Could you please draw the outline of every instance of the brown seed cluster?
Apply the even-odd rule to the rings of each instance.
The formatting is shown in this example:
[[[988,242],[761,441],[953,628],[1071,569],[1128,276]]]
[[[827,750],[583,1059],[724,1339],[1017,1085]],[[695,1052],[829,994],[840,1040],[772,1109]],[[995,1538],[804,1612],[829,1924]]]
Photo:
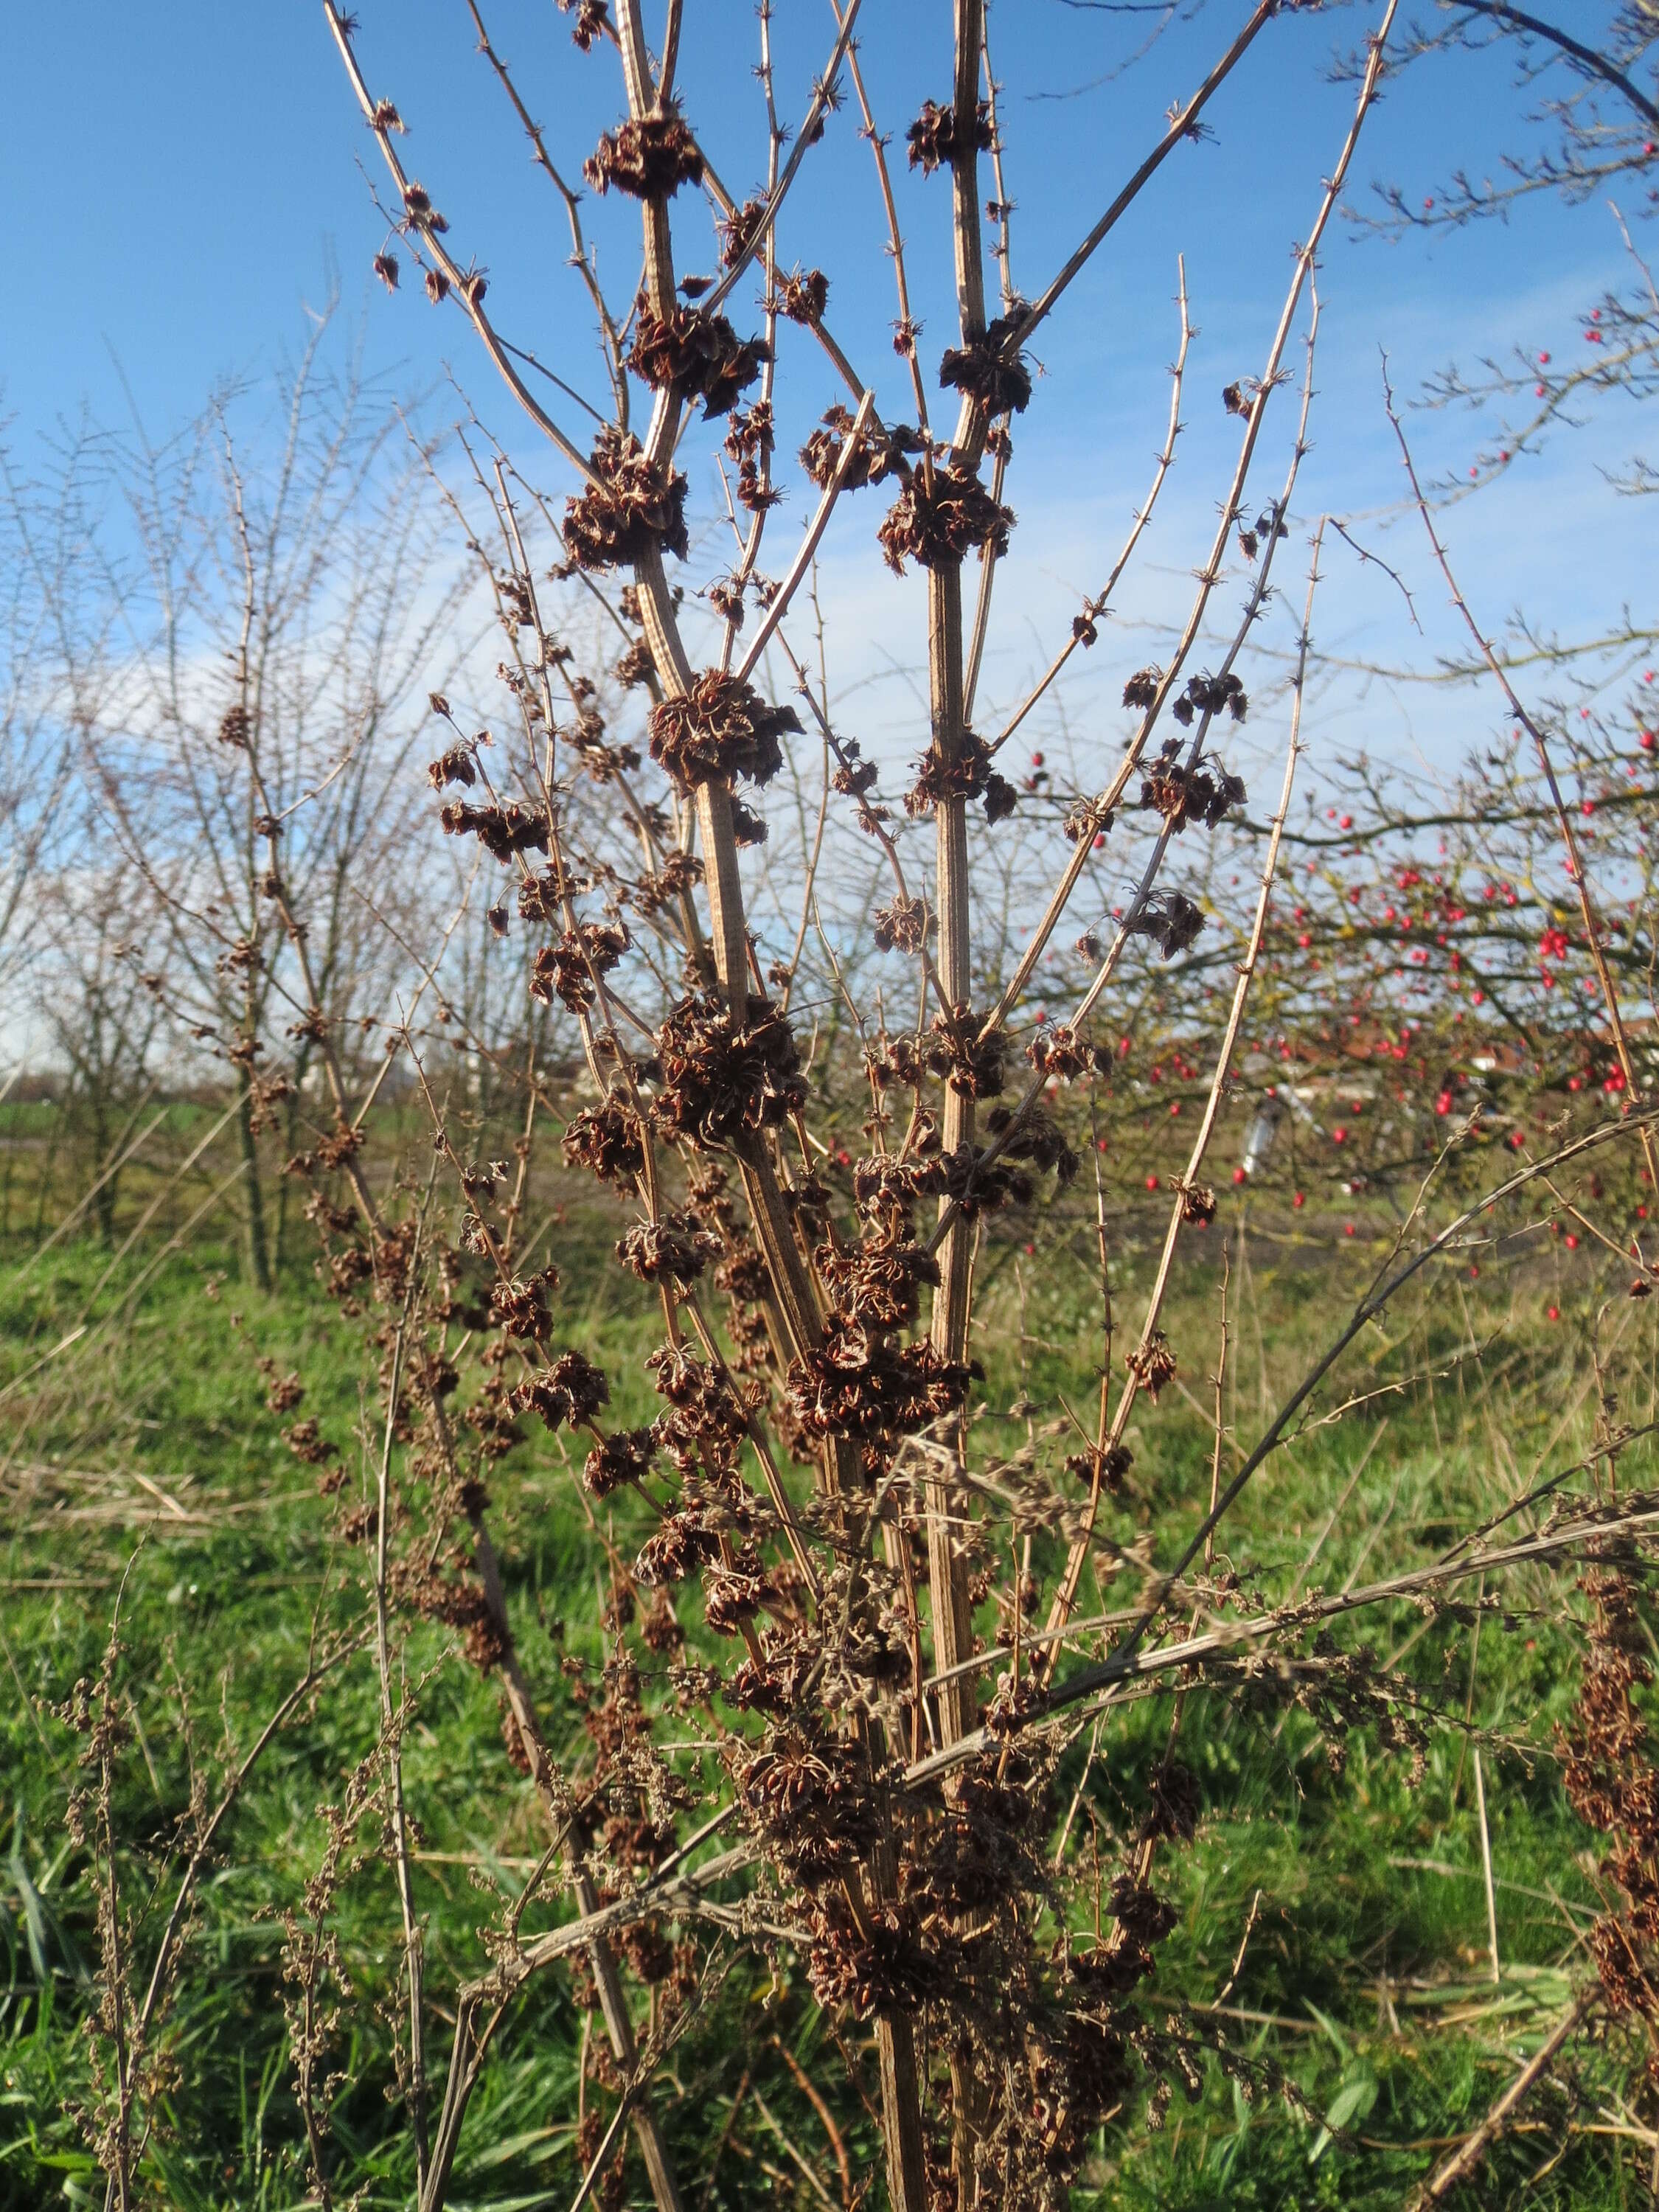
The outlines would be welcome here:
[[[651,756],[687,790],[710,781],[730,785],[740,776],[763,787],[782,768],[781,737],[799,732],[801,725],[793,708],[771,706],[751,685],[717,669],[709,669],[696,676],[688,691],[660,700],[650,711],[649,744]]]
[[[630,1190],[645,1169],[644,1134],[637,1115],[624,1100],[612,1097],[599,1107],[580,1109],[568,1122],[562,1141],[562,1154],[571,1165],[584,1167],[601,1182]]]
[[[927,175],[953,161],[958,150],[956,110],[952,104],[938,104],[929,99],[906,132],[908,164]],[[977,102],[972,132],[973,149],[988,152],[994,143],[988,101]]]
[[[641,297],[636,309],[635,338],[628,356],[629,366],[653,388],[674,391],[683,400],[702,399],[705,421],[732,410],[742,392],[757,379],[771,352],[763,339],[741,339],[724,315],[702,313],[692,307],[673,307],[665,318],[652,313]]]
[[[669,1209],[655,1221],[632,1224],[615,1246],[617,1257],[640,1280],[654,1285],[671,1282],[687,1286],[721,1257],[722,1245],[720,1237],[702,1226],[695,1215],[684,1210]]]
[[[704,160],[676,105],[623,121],[615,131],[603,134],[593,154],[584,161],[584,176],[601,195],[613,187],[641,201],[671,198],[683,184],[700,185],[704,173]]]
[[[589,52],[610,26],[605,0],[574,0],[575,20],[572,27],[573,42],[584,52]],[[571,12],[573,0],[556,0],[562,12]]]
[[[609,1388],[604,1372],[574,1348],[560,1354],[550,1364],[529,1376],[514,1389],[511,1401],[517,1410],[535,1413],[550,1431],[563,1425],[577,1425],[591,1420],[609,1401]]]
[[[490,1287],[489,1322],[512,1337],[542,1343],[551,1334],[552,1324],[550,1300],[558,1281],[557,1269],[550,1267],[531,1277],[499,1279]]]
[[[580,1015],[592,1009],[597,995],[595,978],[614,969],[631,946],[630,933],[623,923],[583,921],[564,933],[556,944],[538,950],[528,987],[531,995],[546,1005],[556,995],[568,1012]]]
[[[785,318],[809,328],[821,321],[827,309],[828,279],[820,269],[802,271],[799,267],[778,284],[777,308]]]
[[[449,801],[440,810],[440,820],[446,835],[474,835],[492,857],[503,863],[529,850],[548,850],[549,833],[545,811],[513,802],[504,805],[475,806],[465,801]]]
[[[913,1344],[896,1344],[882,1331],[867,1328],[838,1312],[827,1319],[821,1344],[790,1366],[787,1384],[789,1409],[807,1435],[818,1437],[842,1434],[890,1450],[902,1439],[958,1408],[966,1400],[972,1374],[965,1364],[942,1359],[925,1339]]]
[[[1156,1403],[1160,1392],[1176,1375],[1176,1361],[1163,1330],[1154,1329],[1142,1344],[1135,1346],[1126,1356],[1125,1364]]]
[[[648,1427],[614,1431],[589,1452],[583,1467],[583,1482],[595,1498],[602,1498],[626,1485],[641,1480],[650,1470],[655,1456],[656,1441],[653,1429]]]
[[[451,783],[470,787],[477,782],[477,772],[471,745],[459,742],[447,750],[428,765],[428,777],[434,789],[441,790]]]
[[[1067,1188],[1078,1174],[1079,1161],[1058,1124],[1042,1108],[1033,1104],[1016,1119],[1011,1109],[997,1107],[987,1116],[986,1127],[989,1134],[1003,1139],[1000,1157],[1012,1161],[1027,1161],[1043,1172],[1054,1172],[1060,1188]]]
[[[1017,315],[994,318],[983,334],[960,347],[947,349],[942,357],[939,373],[941,387],[957,389],[975,401],[987,416],[1024,411],[1032,395],[1032,380],[1014,342],[1018,323]]]
[[[926,939],[927,912],[925,902],[918,897],[896,896],[889,904],[877,908],[872,917],[874,941],[879,950],[913,954],[920,951]]]
[[[1038,1073],[1068,1083],[1109,1071],[1109,1056],[1081,1037],[1069,1024],[1057,1024],[1042,1028],[1027,1048],[1027,1059]]]
[[[763,998],[751,996],[743,1024],[735,1027],[725,1002],[711,995],[692,994],[670,1012],[658,1034],[653,1071],[658,1089],[651,1107],[653,1120],[665,1133],[704,1149],[730,1145],[767,1127],[777,1127],[805,1106],[808,1092],[788,1020]]]
[[[976,477],[951,465],[936,463],[930,486],[921,471],[913,471],[877,532],[887,564],[896,574],[902,574],[908,558],[929,569],[953,566],[976,547],[999,556],[1006,552],[1015,518],[1011,510],[994,501]]]
[[[1006,1039],[1000,1029],[981,1042],[980,1032],[982,1024],[965,1000],[953,1008],[936,1013],[930,1028],[924,1058],[927,1069],[961,1097],[975,1100],[999,1096],[1006,1083]]]
[[[972,731],[963,731],[953,757],[946,761],[935,741],[917,763],[915,781],[905,796],[906,811],[914,819],[925,817],[944,804],[982,799],[988,822],[994,824],[1013,812],[1018,799],[1013,786],[994,768],[992,753],[986,742]]]
[[[1192,946],[1206,925],[1202,911],[1182,892],[1172,891],[1148,897],[1133,920],[1125,925],[1127,934],[1152,938],[1167,960]]]
[[[768,479],[769,459],[774,448],[774,417],[770,402],[763,399],[731,416],[723,449],[738,465],[737,497],[750,513],[763,514],[780,501],[782,495],[771,487]]]
[[[684,513],[688,483],[684,475],[651,461],[634,434],[608,425],[599,434],[590,459],[596,481],[567,501],[564,535],[567,554],[578,568],[593,572],[635,564],[657,545],[683,560],[690,549]]]
[[[888,475],[901,472],[910,459],[926,451],[926,442],[918,432],[903,424],[884,428],[868,424],[860,438],[842,484],[845,489],[855,490],[883,481]],[[800,451],[799,460],[805,473],[819,489],[827,489],[836,476],[846,440],[854,432],[855,416],[839,402],[830,409]]]
[[[1173,832],[1182,830],[1194,820],[1212,828],[1222,821],[1233,806],[1243,805],[1246,795],[1243,780],[1213,764],[1182,763],[1181,740],[1173,739],[1165,744],[1143,780],[1139,805],[1160,813]]]
[[[921,1288],[939,1283],[939,1262],[909,1235],[902,1224],[889,1219],[856,1243],[822,1245],[815,1255],[820,1272],[841,1312],[856,1325],[882,1331],[910,1327],[917,1319]]]
[[[758,236],[767,205],[764,199],[756,198],[744,203],[722,221],[720,227],[722,264],[729,270],[744,258]]]
[[[1229,672],[1217,678],[1200,673],[1190,678],[1182,694],[1170,708],[1176,720],[1188,727],[1199,714],[1210,716],[1226,709],[1235,721],[1243,722],[1247,717],[1249,700],[1243,685],[1237,675]]]
[[[760,1747],[738,1763],[735,1778],[738,1800],[749,1821],[764,1834],[768,1845],[801,1887],[812,1891],[852,1873],[881,1834],[879,1808],[866,1756],[856,1745],[832,1735],[803,1699],[799,1716],[767,1732]]]
[[[1216,1218],[1218,1202],[1215,1192],[1211,1187],[1195,1182],[1184,1182],[1179,1185],[1182,1219],[1189,1225],[1209,1226]]]
[[[907,1160],[878,1154],[860,1161],[854,1169],[854,1200],[866,1218],[876,1220],[895,1213],[908,1220],[909,1210],[921,1199],[944,1197],[956,1205],[969,1222],[1011,1204],[1029,1204],[1036,1191],[1030,1177],[1019,1165],[1002,1156],[994,1160],[984,1159],[985,1148],[965,1144],[949,1153],[935,1150],[931,1156]]]

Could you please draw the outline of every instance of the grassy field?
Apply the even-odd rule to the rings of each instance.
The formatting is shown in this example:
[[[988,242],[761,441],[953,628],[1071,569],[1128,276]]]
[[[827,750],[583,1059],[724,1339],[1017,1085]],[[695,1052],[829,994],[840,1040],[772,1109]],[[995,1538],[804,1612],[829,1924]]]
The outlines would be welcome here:
[[[239,1284],[229,1249],[132,1259],[106,1284],[104,1250],[70,1240],[31,1266],[15,1250],[0,1274],[1,1759],[11,1825],[0,1877],[0,2208],[102,2202],[103,2184],[79,2124],[99,1944],[88,1858],[64,1827],[79,1741],[54,1713],[100,1666],[118,1606],[117,1681],[131,1720],[112,1807],[141,1984],[178,1879],[179,1825],[195,1792],[210,1802],[304,1667],[313,1635],[366,1620],[363,1556],[335,1540],[310,1474],[283,1447],[253,1357],[304,1374],[307,1403],[360,1481],[374,1443],[373,1361],[302,1273],[268,1299]],[[1505,1609],[1430,1623],[1402,1601],[1345,1625],[1334,1648],[1366,1648],[1420,1699],[1421,1761],[1275,1695],[1194,1693],[1179,1715],[1182,1754],[1203,1790],[1198,1836],[1154,1869],[1179,1915],[1149,1991],[1152,2013],[1183,1991],[1235,2047],[1280,2070],[1296,2094],[1245,2096],[1218,2069],[1150,2136],[1133,2111],[1102,2136],[1078,2203],[1117,2208],[1395,2206],[1513,2077],[1588,1972],[1583,1934],[1601,1904],[1592,1839],[1565,1805],[1551,1741],[1577,1684],[1561,1576],[1520,1569],[1499,1592]],[[1218,1556],[1261,1601],[1414,1568],[1591,1444],[1596,1382],[1577,1350],[1587,1292],[1535,1266],[1442,1273],[1353,1349],[1307,1425],[1247,1491]],[[323,1818],[377,1743],[380,1712],[372,1651],[362,1650],[270,1746],[226,1824],[203,1884],[167,2036],[173,2080],[143,2172],[153,2201],[182,2208],[294,2206],[309,2200],[282,2002],[283,1925],[325,1850]],[[1242,1239],[1223,1218],[1170,1322],[1188,1386],[1139,1423],[1133,1483],[1109,1531],[1127,1559],[1085,1592],[1089,1611],[1133,1604],[1146,1559],[1169,1556],[1200,1512],[1211,1485],[1216,1275],[1224,1237],[1231,1274],[1224,1470],[1346,1316],[1377,1255],[1262,1216]],[[772,1966],[738,1966],[671,2059],[660,2103],[691,2205],[841,2204],[841,2149],[854,2186],[880,2169],[876,2131],[835,2057],[797,1963],[781,1949]],[[496,1697],[435,1627],[415,1626],[405,1654],[418,1717],[404,1747],[439,2063],[456,1984],[486,1963],[481,1935],[547,1841],[535,1799],[507,1759]],[[571,1686],[603,1662],[604,1550],[556,1443],[538,1437],[503,1464],[493,1516],[520,1643],[553,1743],[578,1771],[589,1752]],[[340,1895],[329,2157],[336,2203],[409,2203],[413,2170],[390,2062],[397,1960],[392,1879],[370,1828],[348,1854]],[[542,1978],[516,2003],[469,2118],[453,2202],[477,2210],[568,2204],[582,2172],[574,2143],[585,2021],[568,1978]],[[1460,2203],[1588,2207],[1646,2203],[1650,2148],[1626,2103],[1628,2054],[1600,2039],[1572,2046]],[[1100,1322],[1087,1263],[1030,1281],[1016,1244],[994,1255],[979,1339],[995,1433],[1010,1448],[1095,1390]],[[1055,1809],[1093,1826],[1107,1872],[1173,1720],[1165,1693],[1131,1704],[1066,1753]],[[599,1219],[561,1229],[564,1335],[605,1358],[626,1419],[651,1409],[640,1358],[651,1338],[596,1260],[611,1231]],[[1650,1324],[1626,1306],[1603,1328],[1628,1422],[1654,1419]],[[614,1532],[625,1550],[645,1532],[643,1509],[624,1501]],[[1646,1440],[1621,1462],[1626,1487],[1653,1484]],[[1481,1792],[1491,1850],[1496,1958],[1482,1869]],[[830,2125],[801,2090],[796,2063],[827,2087]]]

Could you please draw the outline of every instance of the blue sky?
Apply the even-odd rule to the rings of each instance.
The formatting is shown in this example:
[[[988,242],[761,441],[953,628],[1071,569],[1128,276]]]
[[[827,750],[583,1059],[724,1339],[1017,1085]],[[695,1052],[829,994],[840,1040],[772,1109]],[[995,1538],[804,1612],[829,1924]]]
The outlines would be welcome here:
[[[76,3],[8,13],[0,43],[8,99],[0,172],[16,262],[0,401],[20,459],[82,404],[110,422],[132,400],[155,435],[190,416],[216,379],[257,376],[300,342],[306,313],[337,286],[370,371],[398,393],[429,387],[451,364],[488,419],[553,491],[568,488],[560,464],[520,430],[458,313],[434,309],[411,287],[388,299],[368,273],[383,233],[368,189],[380,176],[317,5]],[[1176,252],[1185,252],[1195,340],[1182,451],[1139,584],[1122,597],[1126,622],[1163,620],[1198,556],[1236,432],[1219,407],[1220,386],[1257,365],[1352,106],[1326,64],[1376,11],[1356,8],[1271,25],[1212,111],[1218,143],[1182,149],[1045,328],[1036,398],[1022,422],[1008,495],[1021,518],[987,687],[1011,694],[1108,565],[1145,485],[1166,410]],[[1298,504],[1374,515],[1398,496],[1399,469],[1379,407],[1378,347],[1387,344],[1403,393],[1444,362],[1526,343],[1565,356],[1580,340],[1576,311],[1623,273],[1622,246],[1606,207],[1537,204],[1519,222],[1390,246],[1334,225],[1325,253],[1315,444]],[[604,398],[562,216],[474,44],[462,0],[361,0],[358,51],[373,91],[395,98],[410,127],[406,158],[448,217],[457,255],[487,264],[499,325]],[[1244,0],[1211,0],[1126,71],[1147,22],[1048,0],[996,0],[991,17],[1020,289],[1037,290],[1245,15]],[[1631,426],[1613,422],[1553,452],[1449,522],[1468,591],[1495,623],[1522,604],[1571,631],[1626,597],[1646,556],[1639,512],[1608,499],[1583,460],[1621,459]],[[783,254],[830,273],[830,323],[891,414],[910,411],[888,337],[893,301],[872,167],[846,112],[812,155],[783,222]],[[865,0],[861,46],[879,124],[890,132],[928,361],[949,338],[948,187],[902,175],[902,128],[925,96],[948,91],[949,0]],[[1385,179],[1425,193],[1455,165],[1481,174],[1520,137],[1517,101],[1495,65],[1460,61],[1411,72],[1377,108],[1355,163],[1351,198]],[[550,0],[488,0],[486,22],[570,176],[622,104],[614,56],[577,53]],[[688,0],[682,84],[689,112],[727,184],[741,195],[759,181],[764,153],[751,0]],[[825,578],[852,637],[839,676],[848,694],[914,650],[908,596],[878,592],[866,500],[825,546]],[[1336,574],[1322,617],[1329,643],[1395,659],[1451,644],[1415,542],[1394,531],[1431,634],[1422,645],[1370,578]],[[1334,698],[1330,737],[1441,758],[1474,732],[1436,693]],[[798,118],[835,34],[829,5],[777,0],[775,40],[781,108]],[[633,208],[586,202],[613,302],[625,307],[638,268]],[[1436,415],[1416,426],[1426,468],[1460,474],[1480,440],[1467,417]],[[800,333],[785,333],[806,413],[839,396]],[[713,266],[708,224],[688,193],[677,204],[684,266]],[[1265,494],[1282,473],[1282,444],[1270,441],[1256,487]],[[799,492],[777,526],[783,547],[808,510]],[[908,719],[901,682],[875,719]]]

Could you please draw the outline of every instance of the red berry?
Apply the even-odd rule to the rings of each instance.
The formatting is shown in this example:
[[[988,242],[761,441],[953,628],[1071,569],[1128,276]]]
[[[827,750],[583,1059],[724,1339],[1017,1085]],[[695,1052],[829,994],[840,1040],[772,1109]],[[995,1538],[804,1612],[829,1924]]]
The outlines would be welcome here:
[[[1541,365],[1547,365],[1552,358],[1551,354],[1547,351],[1540,351],[1538,356],[1538,360]]]
[[[1156,1191],[1159,1186],[1159,1178],[1154,1174],[1149,1174],[1146,1180],[1146,1186],[1149,1191]]]
[[[1345,1224],[1344,1233],[1346,1237],[1352,1237],[1355,1236],[1356,1232],[1355,1224],[1348,1223]]]
[[[1568,1250],[1577,1249],[1579,1240],[1576,1232],[1568,1232],[1564,1240]]]
[[[1241,1164],[1234,1168],[1232,1179],[1235,1185],[1243,1184],[1246,1180],[1246,1170]]]
[[[1559,1310],[1556,1305],[1553,1304],[1547,1309],[1546,1318],[1552,1322],[1559,1320]]]
[[[1305,1200],[1304,1193],[1298,1191],[1294,1194],[1292,1203],[1295,1209],[1300,1209],[1304,1206]]]
[[[1104,832],[1096,834],[1093,842],[1093,849],[1097,850],[1103,849],[1107,841]]]

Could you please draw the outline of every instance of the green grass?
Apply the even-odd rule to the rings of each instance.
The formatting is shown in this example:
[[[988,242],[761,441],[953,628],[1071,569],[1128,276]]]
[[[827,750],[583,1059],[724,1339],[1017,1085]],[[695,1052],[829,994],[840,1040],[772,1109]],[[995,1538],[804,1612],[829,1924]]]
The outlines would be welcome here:
[[[304,1373],[307,1404],[360,1476],[359,1341],[303,1276],[268,1300],[239,1285],[228,1250],[171,1255],[125,1303],[139,1258],[87,1308],[106,1255],[74,1243],[0,1281],[5,1540],[0,1549],[0,1758],[9,1821],[0,1904],[0,2208],[102,2202],[102,2184],[70,2109],[88,2088],[85,2018],[98,1947],[86,1857],[64,1828],[77,1741],[52,1713],[99,1665],[120,1593],[120,1686],[138,1722],[115,1794],[125,1894],[163,1900],[139,1937],[143,1964],[176,1879],[175,1834],[198,1771],[210,1796],[304,1666],[313,1631],[362,1621],[362,1558],[335,1539],[309,1474],[283,1448],[252,1355]],[[1199,1778],[1206,1811],[1194,1841],[1161,1857],[1154,1877],[1179,1909],[1147,2006],[1229,1993],[1215,2023],[1237,2049],[1285,2072],[1308,2110],[1265,2093],[1249,2104],[1212,2062],[1196,2103],[1177,2093],[1163,2131],[1107,2130],[1074,2201],[1120,2212],[1401,2203],[1449,2139],[1475,2123],[1568,2000],[1598,1894],[1589,1838],[1566,1807],[1549,1745],[1574,1691],[1570,1577],[1528,1570],[1505,1584],[1505,1617],[1431,1625],[1400,1661],[1426,1703],[1422,1775],[1364,1727],[1331,1735],[1273,1690],[1195,1692],[1182,1713],[1181,1755]],[[1565,1331],[1538,1323],[1539,1284],[1490,1269],[1478,1285],[1446,1273],[1354,1352],[1322,1405],[1429,1375],[1303,1436],[1265,1467],[1221,1538],[1250,1604],[1285,1595],[1345,1492],[1309,1582],[1329,1589],[1427,1562],[1449,1536],[1584,1449],[1595,1406]],[[145,2172],[153,2200],[187,2209],[304,2203],[302,2142],[281,2009],[281,1925],[324,1853],[322,1819],[378,1738],[378,1684],[364,1651],[272,1747],[231,1818],[207,1878],[167,2035],[175,2079]],[[816,2201],[750,2094],[731,2107],[750,2068],[771,2113],[836,2194],[823,2128],[769,2041],[787,2044],[825,2087],[858,2174],[879,2171],[876,2136],[790,1958],[738,1966],[673,2058],[661,2101],[689,2196],[714,2208]],[[404,1759],[435,2003],[487,1963],[479,1933],[546,1841],[536,1803],[506,1759],[496,1696],[432,1628],[416,1627],[407,1650],[419,1708]],[[585,1745],[561,1660],[600,1661],[602,1553],[555,1443],[518,1451],[495,1480],[492,1518],[521,1649],[555,1747],[578,1765]],[[544,1977],[516,2002],[469,2118],[453,2203],[472,2208],[568,2204],[580,2173],[572,2143],[581,2019],[568,1977]],[[382,1860],[349,1862],[337,1916],[344,1982],[330,2152],[338,2202],[408,2204],[413,2179],[382,2008],[396,2009],[395,1898]],[[1036,1279],[1013,1245],[988,1259],[982,1340],[992,1435],[1011,1447],[1068,1403],[1087,1417],[1100,1341],[1085,1238],[1079,1266]],[[1352,1304],[1366,1256],[1352,1249],[1278,1267],[1265,1237],[1231,1278],[1227,1423],[1244,1446]],[[1617,2135],[1571,2132],[1559,2089],[1546,2090],[1461,2202],[1505,2204],[1560,2150],[1525,2203],[1589,2207],[1641,2202],[1647,2152]],[[1173,1393],[1136,1424],[1136,1468],[1108,1533],[1167,1559],[1208,1498],[1212,1437],[1199,1410]],[[564,1333],[606,1359],[622,1419],[647,1413],[649,1331],[596,1261],[611,1231],[589,1218],[560,1230]],[[1162,1693],[1125,1707],[1096,1746],[1078,1819],[1097,1824],[1106,1875],[1170,1731],[1172,1702]],[[1180,1285],[1169,1329],[1200,1406],[1213,1364],[1219,1238]],[[1503,1972],[1492,1986],[1467,1709],[1481,1729]],[[1650,1419],[1645,1310],[1620,1310],[1624,1418]],[[1571,2057],[1581,2124],[1619,2093],[1624,2054],[1601,2045]],[[1339,1641],[1388,1657],[1422,1624],[1406,1603],[1348,1625]],[[1086,1729],[1057,1779],[1057,1818],[1083,1778]],[[1130,1604],[1141,1583],[1127,1568],[1087,1608]],[[614,1517],[624,1550],[645,1533],[642,1510],[625,1501]],[[1653,1484],[1650,1442],[1623,1461],[1626,1486]],[[1455,1364],[1458,1352],[1503,1328],[1500,1348]],[[1327,2112],[1349,2132],[1320,2142]]]

